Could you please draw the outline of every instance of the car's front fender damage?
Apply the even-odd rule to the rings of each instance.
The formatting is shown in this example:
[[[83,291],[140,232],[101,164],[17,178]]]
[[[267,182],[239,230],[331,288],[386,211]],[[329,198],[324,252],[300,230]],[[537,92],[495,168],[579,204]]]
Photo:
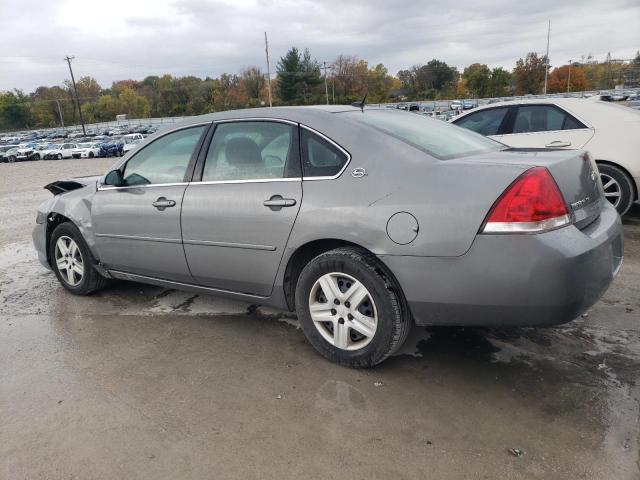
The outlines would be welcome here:
[[[78,228],[89,248],[94,259],[98,259],[95,236],[91,214],[93,197],[97,189],[95,176],[86,178],[65,180],[49,183],[44,188],[54,193],[54,197],[48,199],[38,207],[38,218],[44,219],[44,223],[38,224],[34,230],[34,241],[36,245],[41,262],[50,269],[50,260],[48,256],[48,242],[51,234],[57,225],[66,221],[70,221]]]

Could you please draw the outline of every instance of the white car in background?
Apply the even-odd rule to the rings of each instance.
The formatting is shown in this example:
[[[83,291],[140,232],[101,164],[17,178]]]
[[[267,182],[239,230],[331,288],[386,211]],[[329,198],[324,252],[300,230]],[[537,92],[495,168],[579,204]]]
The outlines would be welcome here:
[[[622,216],[638,198],[640,188],[640,111],[594,99],[564,98],[554,98],[510,101],[480,107],[452,119],[452,123],[490,137],[511,147],[523,148],[583,149],[588,151],[598,166],[606,198],[613,204]]]
[[[125,154],[129,151],[134,149],[138,144],[142,142],[144,138],[142,134],[138,133],[128,134],[122,137],[122,141],[124,142],[123,151]]]
[[[88,142],[86,143],[81,143],[77,144],[77,148],[72,149],[72,158],[93,158],[99,156],[100,148],[100,142]]]
[[[42,159],[56,159],[71,158],[72,156],[73,149],[77,147],[75,143],[63,143],[61,144],[51,144],[49,149],[44,151],[42,155]]]

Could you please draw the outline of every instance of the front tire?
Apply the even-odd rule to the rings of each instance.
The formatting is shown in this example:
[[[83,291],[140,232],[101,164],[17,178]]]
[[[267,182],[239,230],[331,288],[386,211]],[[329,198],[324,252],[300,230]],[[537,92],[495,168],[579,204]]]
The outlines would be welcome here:
[[[307,338],[317,351],[329,360],[340,365],[355,367],[371,367],[382,362],[402,346],[410,328],[410,317],[403,305],[401,293],[375,256],[357,248],[345,247],[326,252],[316,257],[305,266],[300,275],[296,287],[295,303],[300,324]]]
[[[62,286],[71,293],[78,295],[86,295],[103,288],[106,284],[107,280],[98,273],[93,266],[94,259],[79,230],[71,223],[67,222],[59,225],[54,229],[49,242],[49,257],[52,268]]]
[[[627,212],[633,203],[634,195],[634,191],[633,182],[625,172],[617,166],[606,164],[598,164],[598,167],[604,191],[605,198],[613,205],[621,216]]]
[[[61,154],[59,154],[55,157],[59,160],[62,160],[63,159],[63,155]]]

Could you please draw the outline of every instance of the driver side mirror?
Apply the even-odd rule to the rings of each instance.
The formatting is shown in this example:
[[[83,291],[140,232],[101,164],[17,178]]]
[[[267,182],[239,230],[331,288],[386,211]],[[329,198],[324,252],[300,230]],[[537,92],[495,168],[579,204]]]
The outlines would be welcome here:
[[[123,176],[120,170],[116,169],[109,172],[105,177],[104,184],[110,186],[122,186],[125,184]]]

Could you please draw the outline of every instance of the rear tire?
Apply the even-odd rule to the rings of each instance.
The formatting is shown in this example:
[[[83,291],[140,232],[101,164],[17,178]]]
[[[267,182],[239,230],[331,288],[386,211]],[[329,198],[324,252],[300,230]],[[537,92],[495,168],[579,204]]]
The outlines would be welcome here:
[[[411,325],[410,316],[404,305],[401,293],[375,256],[370,253],[354,247],[343,247],[326,252],[316,257],[305,266],[297,281],[295,299],[296,309],[301,326],[307,338],[317,351],[327,359],[337,364],[356,368],[371,367],[383,361],[400,348],[405,341]]]
[[[49,255],[51,266],[59,281],[65,289],[76,295],[87,295],[103,288],[107,283],[107,279],[100,275],[93,266],[95,261],[85,241],[77,227],[68,221],[59,225],[54,229],[49,242]]]
[[[604,190],[605,197],[616,209],[621,216],[627,212],[633,203],[634,199],[634,188],[632,179],[621,169],[616,166],[608,164],[598,164],[600,175]]]

